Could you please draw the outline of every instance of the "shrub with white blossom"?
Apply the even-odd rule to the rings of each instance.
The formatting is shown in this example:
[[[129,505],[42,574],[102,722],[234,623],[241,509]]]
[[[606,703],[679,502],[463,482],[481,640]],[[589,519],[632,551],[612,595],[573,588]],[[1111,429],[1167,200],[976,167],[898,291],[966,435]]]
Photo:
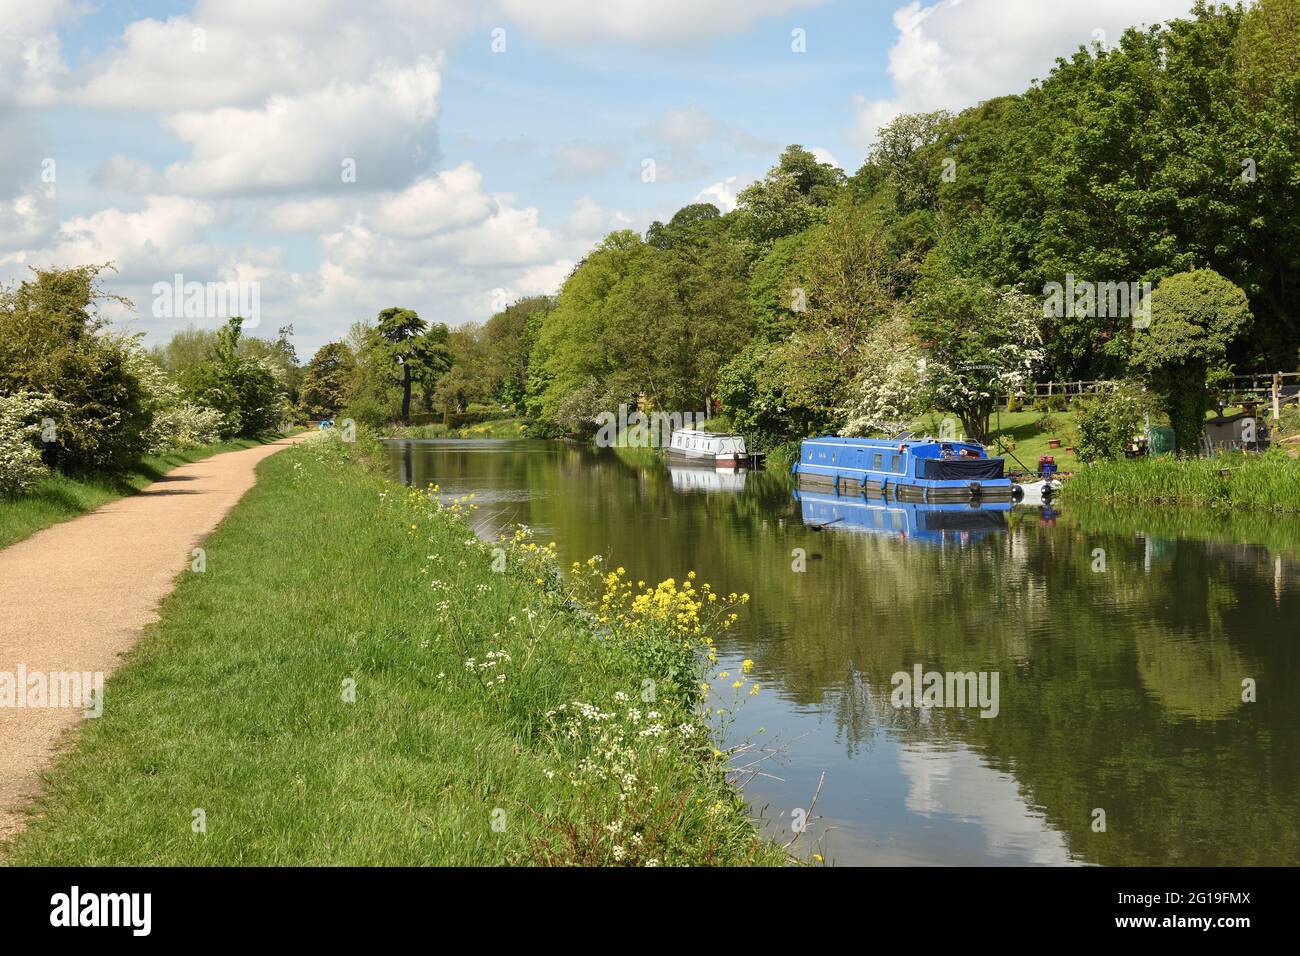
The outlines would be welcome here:
[[[42,461],[40,443],[45,419],[56,421],[62,405],[48,396],[27,392],[21,392],[10,396],[0,395],[0,497],[15,497],[26,493],[38,482],[49,475],[49,471]]]
[[[897,434],[908,429],[909,423],[926,410],[925,366],[924,353],[913,343],[891,328],[873,335],[863,349],[859,376],[854,388],[853,400],[847,410],[847,421],[839,433],[846,436],[862,436],[874,433]]]

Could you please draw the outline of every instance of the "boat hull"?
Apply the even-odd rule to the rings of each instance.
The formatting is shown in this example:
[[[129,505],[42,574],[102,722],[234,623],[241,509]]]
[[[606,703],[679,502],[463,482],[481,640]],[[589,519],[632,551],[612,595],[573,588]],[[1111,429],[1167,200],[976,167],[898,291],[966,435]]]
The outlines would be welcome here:
[[[726,453],[715,454],[685,451],[677,449],[668,449],[667,456],[670,460],[699,465],[708,465],[718,468],[742,468],[748,466],[749,456],[744,454]]]
[[[964,443],[916,442],[889,442],[832,438],[805,440],[801,445],[800,460],[791,467],[801,488],[841,495],[864,495],[920,504],[959,503],[974,501],[1013,502],[1019,496],[1015,485],[1004,473],[1002,459],[990,459],[976,446]],[[935,457],[941,451],[946,457]]]

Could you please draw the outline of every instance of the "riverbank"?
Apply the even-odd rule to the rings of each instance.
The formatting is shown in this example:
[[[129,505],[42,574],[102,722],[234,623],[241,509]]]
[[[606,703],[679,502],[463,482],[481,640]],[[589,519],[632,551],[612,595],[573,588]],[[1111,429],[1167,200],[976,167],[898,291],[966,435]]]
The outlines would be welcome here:
[[[402,426],[391,426],[387,433],[389,438],[411,440],[449,438],[510,439],[522,438],[524,434],[524,421],[519,418],[494,419],[451,429],[441,424]]]
[[[230,441],[145,457],[137,466],[124,474],[72,477],[57,473],[39,482],[28,494],[15,498],[0,498],[0,549],[15,543],[45,528],[96,509],[108,503],[138,492],[180,465],[200,461],[221,453],[253,447],[265,442],[257,439],[237,439]]]
[[[461,517],[473,501],[441,502],[394,485],[367,466],[372,448],[327,437],[285,451],[260,464],[258,483],[206,543],[207,573],[186,575],[106,690],[103,717],[85,723],[76,745],[54,766],[36,818],[4,855],[13,864],[228,865],[297,864],[776,864],[785,856],[759,837],[698,714],[700,643],[710,629],[709,602],[692,582],[649,588],[636,609],[616,568],[605,577],[597,561],[569,580],[595,581],[597,592],[562,581],[546,545],[517,538],[499,551],[476,541]]]
[[[1134,505],[1170,505],[1280,513],[1300,513],[1300,462],[1278,448],[1265,453],[1225,453],[1201,460],[1169,456],[1092,463],[1065,482],[1061,492],[1061,500],[1067,504],[1086,502]]]

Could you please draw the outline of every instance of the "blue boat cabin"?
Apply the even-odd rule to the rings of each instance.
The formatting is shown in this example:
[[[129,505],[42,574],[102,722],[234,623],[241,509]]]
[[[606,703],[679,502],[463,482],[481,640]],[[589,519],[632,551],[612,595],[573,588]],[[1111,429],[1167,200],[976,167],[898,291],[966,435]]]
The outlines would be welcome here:
[[[981,445],[969,442],[906,438],[899,439],[846,438],[829,436],[803,440],[799,460],[792,468],[802,487],[827,488],[837,494],[887,495],[901,501],[932,503],[979,500],[1008,501],[1015,499],[1017,488],[1005,474],[1004,459],[990,456]]]

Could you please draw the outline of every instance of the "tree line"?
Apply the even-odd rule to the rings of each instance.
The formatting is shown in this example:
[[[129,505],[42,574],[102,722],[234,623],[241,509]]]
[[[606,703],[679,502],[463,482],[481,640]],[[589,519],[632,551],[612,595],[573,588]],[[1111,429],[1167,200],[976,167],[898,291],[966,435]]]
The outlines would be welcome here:
[[[73,475],[117,474],[131,469],[147,455],[208,445],[221,440],[272,433],[292,417],[291,396],[299,366],[290,339],[293,327],[284,327],[273,341],[243,335],[243,320],[235,317],[216,330],[187,330],[151,352],[142,345],[141,334],[110,329],[99,308],[111,300],[129,306],[129,301],[105,291],[101,279],[105,264],[61,269],[36,269],[26,281],[0,289],[0,497],[26,494],[54,470]]]
[[[931,408],[955,414],[970,437],[986,442],[994,405],[1034,380],[1133,379],[1173,425],[1182,449],[1193,449],[1215,375],[1296,368],[1300,336],[1295,294],[1300,281],[1300,0],[1262,0],[1248,7],[1199,3],[1188,18],[1125,32],[1113,46],[1081,47],[1028,89],[960,111],[902,115],[882,128],[860,167],[850,175],[795,144],[724,213],[710,203],[691,203],[644,232],[612,231],[575,266],[556,295],[523,298],[481,323],[452,328],[400,307],[386,308],[299,366],[286,325],[274,339],[249,336],[237,318],[218,329],[187,329],[153,350],[105,328],[96,310],[102,266],[40,271],[0,297],[0,447],[8,470],[124,468],[150,448],[260,432],[286,420],[344,416],[378,426],[423,415],[454,419],[519,416],[532,436],[592,435],[599,415],[627,404],[670,413],[708,411],[764,449],[817,433],[892,433]],[[1120,387],[1093,418],[1088,445],[1105,456],[1143,408],[1131,388]],[[54,441],[44,438],[47,419],[60,423]]]
[[[974,438],[984,439],[994,402],[1032,380],[1139,379],[1161,399],[1170,420],[1187,436],[1205,399],[1204,381],[1217,373],[1295,368],[1300,340],[1295,291],[1300,283],[1300,60],[1300,0],[1263,0],[1249,7],[1199,3],[1187,18],[1125,32],[1114,45],[1081,47],[1028,89],[960,111],[902,115],[884,127],[858,170],[849,175],[792,144],[726,215],[712,204],[694,203],[644,232],[611,232],[575,267],[556,296],[521,300],[483,324],[434,334],[436,356],[414,364],[419,406],[427,410],[507,409],[526,418],[532,435],[590,434],[597,414],[627,401],[670,412],[721,408],[725,421],[765,446],[824,431],[887,431],[923,405],[953,411]],[[336,383],[326,402],[371,418],[401,415],[400,391],[382,321],[327,347],[306,374]],[[369,362],[381,395],[343,364]],[[1063,287],[1082,291],[1051,310],[1048,289]]]

